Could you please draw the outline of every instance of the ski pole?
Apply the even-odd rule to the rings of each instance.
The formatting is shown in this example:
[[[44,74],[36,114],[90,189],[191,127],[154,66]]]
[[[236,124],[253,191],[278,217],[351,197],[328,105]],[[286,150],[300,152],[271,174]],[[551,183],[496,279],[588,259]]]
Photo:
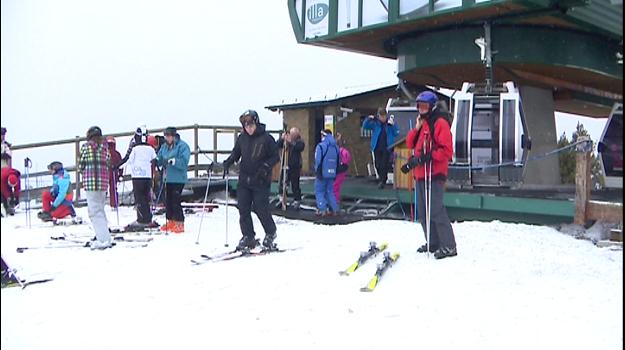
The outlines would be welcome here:
[[[228,244],[228,213],[229,185],[229,175],[227,172],[225,175],[225,181],[226,179],[225,186],[225,197],[226,201],[225,214],[225,242],[224,246],[226,247],[230,246]]]
[[[27,196],[26,207],[26,223],[30,230],[31,226],[30,205],[30,199],[29,178],[29,170],[31,166],[32,168],[32,161],[27,156],[24,160],[25,171],[26,175],[26,182],[25,184]]]
[[[210,165],[209,163],[208,173],[208,177],[206,189],[202,207],[202,211],[198,232],[197,238],[195,244],[199,244],[199,240],[201,232],[201,229],[205,212],[205,207],[210,186],[211,180],[212,166],[212,162]]]

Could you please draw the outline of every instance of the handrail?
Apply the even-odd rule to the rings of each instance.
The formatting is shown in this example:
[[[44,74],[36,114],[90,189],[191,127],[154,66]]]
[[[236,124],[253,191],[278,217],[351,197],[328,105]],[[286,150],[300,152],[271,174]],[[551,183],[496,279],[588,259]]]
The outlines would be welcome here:
[[[223,154],[230,154],[231,150],[218,149],[218,139],[216,136],[221,133],[233,133],[234,142],[243,129],[239,126],[194,124],[194,125],[175,126],[178,131],[189,130],[193,130],[193,148],[191,149],[192,161],[188,167],[188,171],[193,171],[195,177],[199,177],[199,170],[208,166],[199,162],[199,154],[213,154],[213,162],[217,162],[217,156]],[[75,162],[78,164],[80,149],[80,143],[86,141],[86,137],[80,136],[76,136],[73,138],[17,145],[11,147],[12,150],[20,150],[61,145],[74,144],[75,154]],[[213,142],[213,149],[199,149],[199,130],[212,130]],[[80,173],[76,171],[76,165],[64,167],[66,170],[76,172],[75,189],[76,187],[76,196],[74,197],[76,202],[80,200],[80,192],[81,188]],[[118,132],[105,134],[105,136],[121,137],[134,135],[134,131],[129,132]],[[46,171],[29,173],[29,177],[38,177],[50,174]],[[155,133],[162,132],[167,128],[157,128],[153,129],[149,129],[149,133]],[[266,130],[270,134],[281,134],[283,130]],[[22,178],[27,177],[23,173]],[[25,191],[31,190],[25,187]]]

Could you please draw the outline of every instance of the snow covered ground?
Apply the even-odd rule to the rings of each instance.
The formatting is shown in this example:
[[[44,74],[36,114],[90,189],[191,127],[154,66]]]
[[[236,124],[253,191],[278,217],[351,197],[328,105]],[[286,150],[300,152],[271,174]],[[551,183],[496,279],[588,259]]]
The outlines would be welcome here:
[[[209,348],[330,349],[617,349],[623,348],[623,252],[593,246],[589,241],[577,240],[548,227],[501,223],[462,222],[454,224],[459,253],[457,257],[436,261],[414,251],[424,241],[420,225],[397,221],[369,221],[343,226],[322,226],[277,218],[279,246],[302,248],[285,253],[192,266],[189,260],[203,253],[226,251],[224,207],[205,215],[199,245],[195,245],[201,214],[187,215],[185,235],[156,236],[147,248],[115,248],[96,252],[85,248],[35,249],[16,254],[17,246],[39,246],[51,243],[50,236],[67,233],[91,235],[90,226],[50,227],[33,217],[33,229],[15,228],[25,224],[24,213],[1,221],[2,256],[25,278],[54,277],[53,281],[23,289],[9,288],[1,290],[1,349],[205,349]],[[358,291],[370,280],[380,256],[350,276],[339,276],[338,271],[347,268],[368,245],[368,241],[389,242],[389,251],[402,253],[398,262],[390,269],[372,294]],[[240,236],[236,208],[229,208],[229,244],[233,248]],[[132,208],[121,208],[120,221],[126,224],[134,219]],[[116,223],[115,211],[108,212],[111,226]],[[88,221],[86,208],[79,208],[78,213]],[[256,230],[263,232],[255,217]]]

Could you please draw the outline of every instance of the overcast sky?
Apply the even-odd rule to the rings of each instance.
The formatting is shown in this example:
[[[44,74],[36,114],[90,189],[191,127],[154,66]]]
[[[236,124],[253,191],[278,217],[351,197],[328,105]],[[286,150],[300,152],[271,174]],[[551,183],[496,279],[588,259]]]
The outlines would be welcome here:
[[[247,108],[256,109],[271,129],[282,125],[278,115],[265,110],[264,106],[299,97],[315,96],[349,87],[395,81],[396,61],[297,44],[291,28],[286,2],[282,0],[198,1],[187,0],[169,1],[110,0],[106,1],[62,0],[47,1],[1,0],[1,105],[2,125],[9,129],[8,140],[17,144],[83,136],[90,125],[100,125],[105,133],[131,131],[142,122],[154,128],[170,125],[203,124],[235,125],[239,114]],[[585,123],[594,138],[599,137],[604,121],[589,120]],[[575,121],[568,119],[558,123],[558,133],[574,129]]]

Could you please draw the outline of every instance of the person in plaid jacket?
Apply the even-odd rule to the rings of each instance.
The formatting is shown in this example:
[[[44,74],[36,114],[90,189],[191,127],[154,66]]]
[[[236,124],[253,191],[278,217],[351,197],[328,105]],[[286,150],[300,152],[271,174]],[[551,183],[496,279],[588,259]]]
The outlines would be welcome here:
[[[83,188],[86,192],[88,211],[90,219],[96,234],[96,240],[91,243],[91,249],[105,249],[112,246],[112,240],[108,228],[108,224],[105,210],[106,196],[109,183],[109,173],[111,166],[111,157],[107,143],[103,140],[101,128],[94,126],[87,130],[87,142],[81,146],[79,165],[79,170],[82,175],[82,180]]]

